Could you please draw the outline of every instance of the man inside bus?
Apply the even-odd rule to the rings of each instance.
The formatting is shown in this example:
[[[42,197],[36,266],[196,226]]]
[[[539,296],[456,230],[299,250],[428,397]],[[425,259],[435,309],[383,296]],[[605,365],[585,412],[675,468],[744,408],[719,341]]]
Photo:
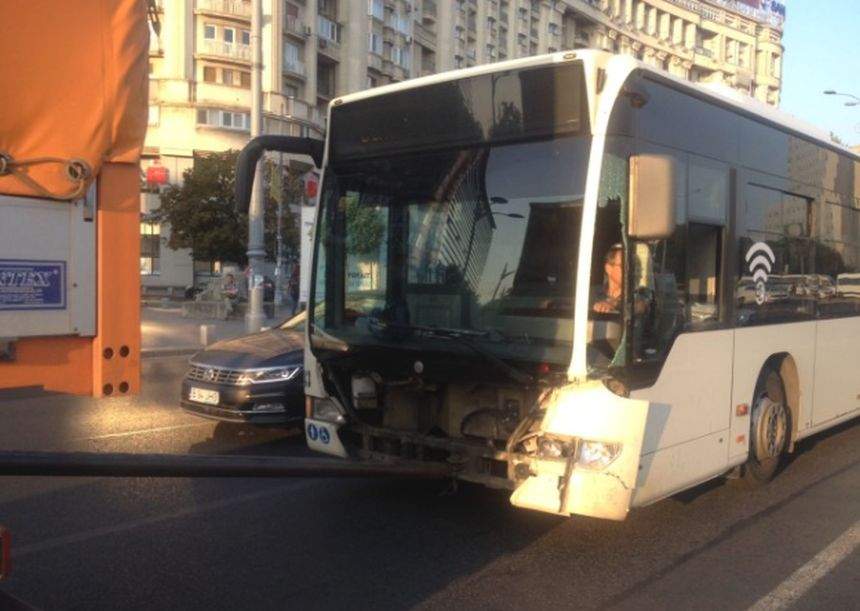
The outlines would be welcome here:
[[[591,306],[594,312],[603,314],[620,313],[624,277],[623,268],[623,246],[620,242],[611,246],[604,257],[604,272],[603,295],[599,295],[599,299]]]
[[[609,249],[604,258],[604,273],[603,294],[597,293],[598,300],[593,303],[592,308],[595,313],[602,314],[619,314],[621,310],[621,304],[624,282],[623,247],[622,243],[615,243]],[[644,290],[640,289],[636,294],[634,306],[635,313],[640,315],[647,312],[650,301]]]

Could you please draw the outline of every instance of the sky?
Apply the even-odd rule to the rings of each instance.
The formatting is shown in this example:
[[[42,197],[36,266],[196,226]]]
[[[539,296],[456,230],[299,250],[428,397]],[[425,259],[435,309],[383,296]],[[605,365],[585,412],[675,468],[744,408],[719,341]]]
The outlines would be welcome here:
[[[860,145],[860,107],[844,107],[847,99],[823,95],[822,91],[831,89],[860,96],[860,0],[786,0],[787,17],[783,41],[785,48],[782,100],[782,109],[823,129],[834,133],[844,142],[850,145]]]

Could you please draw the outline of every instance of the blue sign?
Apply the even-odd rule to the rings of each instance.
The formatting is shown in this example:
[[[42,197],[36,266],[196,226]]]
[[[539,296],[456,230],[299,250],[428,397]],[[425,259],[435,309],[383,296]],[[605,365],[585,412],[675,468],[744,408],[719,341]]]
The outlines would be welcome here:
[[[320,441],[324,444],[328,444],[330,440],[330,434],[327,428],[321,426],[319,432],[319,437]]]
[[[316,426],[312,423],[308,424],[307,432],[308,436],[311,441],[317,441],[319,434],[319,432]]]
[[[66,309],[66,262],[60,261],[7,260],[0,259],[0,311],[17,310],[41,310]]]

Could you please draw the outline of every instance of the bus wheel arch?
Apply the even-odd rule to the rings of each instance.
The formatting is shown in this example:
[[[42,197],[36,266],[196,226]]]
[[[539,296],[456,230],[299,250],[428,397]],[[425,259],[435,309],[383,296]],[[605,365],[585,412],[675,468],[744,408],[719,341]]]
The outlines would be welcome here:
[[[761,368],[751,402],[750,445],[749,457],[743,468],[743,478],[748,485],[757,486],[769,482],[778,472],[785,454],[793,449],[793,441],[796,437],[796,425],[799,408],[799,382],[796,365],[791,355],[784,353],[770,356]]]
[[[777,356],[779,365],[777,370],[783,382],[785,397],[790,412],[791,422],[790,436],[787,449],[787,453],[794,453],[800,419],[800,400],[801,394],[800,381],[797,367],[795,361],[791,355],[786,353]]]

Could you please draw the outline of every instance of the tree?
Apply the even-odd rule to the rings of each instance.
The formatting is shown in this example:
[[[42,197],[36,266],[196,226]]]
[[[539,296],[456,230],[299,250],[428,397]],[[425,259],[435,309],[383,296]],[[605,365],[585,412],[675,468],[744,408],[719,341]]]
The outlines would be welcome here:
[[[182,185],[172,185],[161,194],[161,204],[154,214],[157,221],[170,224],[170,236],[168,244],[169,248],[191,248],[193,259],[205,261],[229,261],[244,265],[247,261],[247,237],[248,215],[236,211],[234,194],[237,151],[220,152],[196,158],[194,166],[183,173]],[[265,241],[267,259],[275,259],[276,203],[271,188],[263,188],[266,195],[265,218]],[[278,185],[284,194],[284,203],[301,202],[301,176],[294,172]],[[298,241],[298,226],[291,214],[284,214],[284,240],[288,251],[295,248]],[[268,185],[277,180],[274,163],[265,162],[264,167],[264,182]]]
[[[350,197],[346,203],[346,216],[347,250],[350,254],[365,255],[377,252],[384,236],[385,225],[382,219],[380,210],[366,203],[362,203],[357,197]]]

